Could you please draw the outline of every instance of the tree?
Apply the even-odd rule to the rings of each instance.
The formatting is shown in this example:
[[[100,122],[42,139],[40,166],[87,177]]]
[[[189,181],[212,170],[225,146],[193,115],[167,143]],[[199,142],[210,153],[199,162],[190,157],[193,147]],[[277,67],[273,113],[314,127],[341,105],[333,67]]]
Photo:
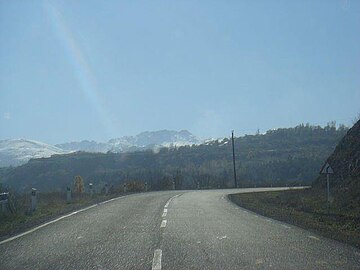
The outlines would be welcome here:
[[[77,193],[83,193],[84,191],[84,182],[82,177],[78,175],[78,176],[75,177],[74,184],[74,191]]]

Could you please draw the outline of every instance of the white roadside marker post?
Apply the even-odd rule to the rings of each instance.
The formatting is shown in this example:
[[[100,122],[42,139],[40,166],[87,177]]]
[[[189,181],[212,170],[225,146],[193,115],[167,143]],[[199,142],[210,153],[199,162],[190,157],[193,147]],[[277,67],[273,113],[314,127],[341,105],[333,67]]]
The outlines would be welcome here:
[[[31,194],[31,210],[32,212],[36,210],[37,206],[37,189],[33,188],[32,187]]]
[[[91,183],[89,183],[89,190],[91,197],[93,194],[93,184]]]
[[[124,193],[128,192],[127,191],[127,187],[126,183],[124,183],[123,188]]]
[[[172,189],[175,190],[176,188],[175,181],[173,181],[172,184]]]
[[[148,190],[147,182],[145,182],[145,192],[149,191]]]

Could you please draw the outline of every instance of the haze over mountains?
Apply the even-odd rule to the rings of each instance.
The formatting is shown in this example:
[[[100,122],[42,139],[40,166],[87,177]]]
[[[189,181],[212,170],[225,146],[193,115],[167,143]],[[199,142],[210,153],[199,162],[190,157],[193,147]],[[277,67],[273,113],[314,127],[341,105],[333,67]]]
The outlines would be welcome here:
[[[135,136],[125,136],[118,138],[112,139],[107,142],[100,142],[84,140],[79,142],[72,142],[54,145],[47,144],[42,142],[24,139],[20,139],[0,140],[0,167],[13,166],[17,166],[25,163],[32,158],[36,158],[49,157],[56,154],[64,154],[77,151],[106,153],[108,151],[116,153],[151,149],[156,150],[162,147],[180,146],[196,144],[204,142],[186,130],[177,131],[169,130],[161,130],[159,131],[149,131],[143,132]]]

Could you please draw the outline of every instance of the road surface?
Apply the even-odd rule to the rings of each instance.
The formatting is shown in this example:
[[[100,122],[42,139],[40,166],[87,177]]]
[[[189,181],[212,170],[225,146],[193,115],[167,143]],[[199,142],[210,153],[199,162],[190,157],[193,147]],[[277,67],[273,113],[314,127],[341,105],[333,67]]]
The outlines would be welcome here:
[[[225,195],[232,193],[258,191],[263,189],[246,189],[238,190],[174,191],[152,192],[125,196],[68,216],[16,238],[12,238],[0,243],[0,269],[153,269],[306,269],[360,269],[360,250],[332,240],[323,238],[315,234],[299,228],[254,214],[239,207],[229,201]]]

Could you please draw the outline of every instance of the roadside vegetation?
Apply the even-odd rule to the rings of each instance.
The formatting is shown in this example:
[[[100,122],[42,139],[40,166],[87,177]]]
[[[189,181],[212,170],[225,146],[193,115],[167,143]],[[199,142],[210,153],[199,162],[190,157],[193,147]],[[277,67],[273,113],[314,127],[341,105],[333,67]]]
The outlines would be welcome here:
[[[360,248],[360,209],[359,205],[355,206],[345,205],[339,201],[334,201],[329,209],[327,202],[325,190],[322,191],[309,189],[310,190],[299,190],[279,191],[236,194],[229,195],[230,200],[242,207],[271,218],[292,224],[317,233],[326,237],[350,244]]]

